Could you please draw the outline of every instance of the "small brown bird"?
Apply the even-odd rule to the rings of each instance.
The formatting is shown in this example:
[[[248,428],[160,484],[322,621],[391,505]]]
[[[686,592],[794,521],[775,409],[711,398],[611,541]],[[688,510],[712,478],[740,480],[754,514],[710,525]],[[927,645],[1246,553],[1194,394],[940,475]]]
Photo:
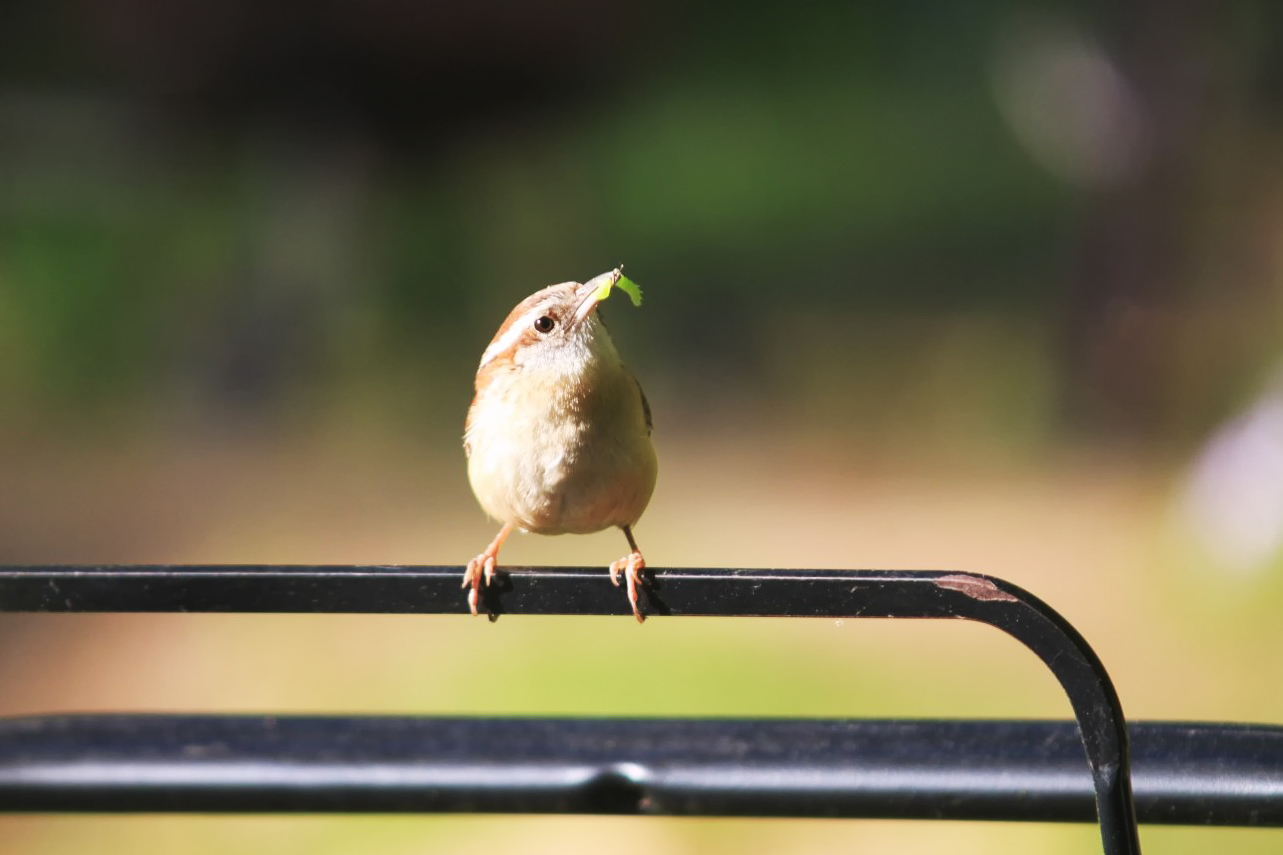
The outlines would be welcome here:
[[[512,310],[482,355],[465,427],[464,444],[471,486],[482,508],[503,525],[491,544],[468,563],[463,582],[472,613],[477,615],[480,586],[490,584],[502,544],[514,528],[541,534],[585,534],[619,526],[628,542],[630,553],[610,564],[610,577],[617,586],[622,571],[635,618],[643,622],[637,592],[645,562],[632,533],[652,494],[657,476],[657,458],[650,439],[652,424],[650,408],[638,381],[624,365],[595,309],[623,275],[620,268],[583,283],[554,284],[526,298]]]

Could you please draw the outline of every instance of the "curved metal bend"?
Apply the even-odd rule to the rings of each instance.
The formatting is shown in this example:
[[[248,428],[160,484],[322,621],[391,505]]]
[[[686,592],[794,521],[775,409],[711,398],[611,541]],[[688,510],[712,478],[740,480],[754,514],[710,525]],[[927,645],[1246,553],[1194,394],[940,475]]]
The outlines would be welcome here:
[[[794,616],[841,618],[961,618],[984,622],[1011,635],[1032,650],[1056,676],[1072,704],[1095,783],[1098,816],[1106,855],[1136,855],[1140,850],[1131,784],[1128,736],[1119,698],[1101,662],[1078,632],[1052,608],[1024,590],[1001,579],[966,573],[886,571],[703,569],[671,569],[652,572],[644,603],[649,614],[720,616]],[[459,590],[461,567],[281,566],[40,566],[0,568],[0,611],[118,611],[460,613],[468,609]],[[627,603],[599,568],[510,568],[484,598],[492,614],[630,614]]]
[[[731,571],[733,579],[751,578],[756,584],[727,589],[715,608],[675,611],[662,596],[650,596],[662,613],[703,614],[811,615],[838,618],[962,618],[986,623],[1011,635],[1035,653],[1058,679],[1074,710],[1095,784],[1097,811],[1106,855],[1138,855],[1140,848],[1131,781],[1128,735],[1120,700],[1103,664],[1077,630],[1046,603],[1011,582],[979,574],[923,571],[788,571]],[[803,602],[797,601],[801,583],[811,589]],[[662,573],[656,578],[661,592],[670,579]],[[827,596],[816,595],[815,587],[831,588]],[[705,580],[725,579],[721,570]]]

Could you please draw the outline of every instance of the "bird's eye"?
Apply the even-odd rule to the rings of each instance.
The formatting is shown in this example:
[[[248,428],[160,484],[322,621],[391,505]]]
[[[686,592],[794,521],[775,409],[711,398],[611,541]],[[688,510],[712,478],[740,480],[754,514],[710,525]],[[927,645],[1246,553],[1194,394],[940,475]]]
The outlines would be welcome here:
[[[555,327],[555,322],[551,317],[544,315],[536,319],[533,325],[535,330],[541,334],[545,334],[551,331]]]

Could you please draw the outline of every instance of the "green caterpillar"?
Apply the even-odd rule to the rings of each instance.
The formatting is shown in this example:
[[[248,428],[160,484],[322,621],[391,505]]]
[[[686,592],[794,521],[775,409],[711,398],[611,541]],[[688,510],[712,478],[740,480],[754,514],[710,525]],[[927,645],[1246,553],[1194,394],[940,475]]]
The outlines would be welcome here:
[[[617,287],[628,295],[635,307],[640,307],[642,300],[642,291],[637,284],[623,275],[622,266],[600,277],[603,281],[594,293],[595,298],[599,301],[606,299],[610,294],[613,287]]]

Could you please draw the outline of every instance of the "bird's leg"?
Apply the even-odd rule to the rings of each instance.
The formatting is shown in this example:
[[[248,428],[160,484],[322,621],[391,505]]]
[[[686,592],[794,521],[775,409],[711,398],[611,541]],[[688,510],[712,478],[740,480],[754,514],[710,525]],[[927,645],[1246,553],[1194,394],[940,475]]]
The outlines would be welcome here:
[[[472,615],[477,616],[480,589],[483,584],[489,587],[495,571],[498,551],[513,529],[513,523],[506,523],[487,548],[468,563],[463,579],[462,588],[470,588],[467,599]]]
[[[614,585],[619,586],[619,575],[622,570],[626,578],[628,598],[636,620],[640,623],[644,622],[645,618],[639,607],[638,598],[638,587],[641,582],[641,574],[646,565],[643,557],[632,534],[630,526],[624,525],[622,529],[627,539],[631,550],[630,554],[613,562],[610,567],[611,580]]]

